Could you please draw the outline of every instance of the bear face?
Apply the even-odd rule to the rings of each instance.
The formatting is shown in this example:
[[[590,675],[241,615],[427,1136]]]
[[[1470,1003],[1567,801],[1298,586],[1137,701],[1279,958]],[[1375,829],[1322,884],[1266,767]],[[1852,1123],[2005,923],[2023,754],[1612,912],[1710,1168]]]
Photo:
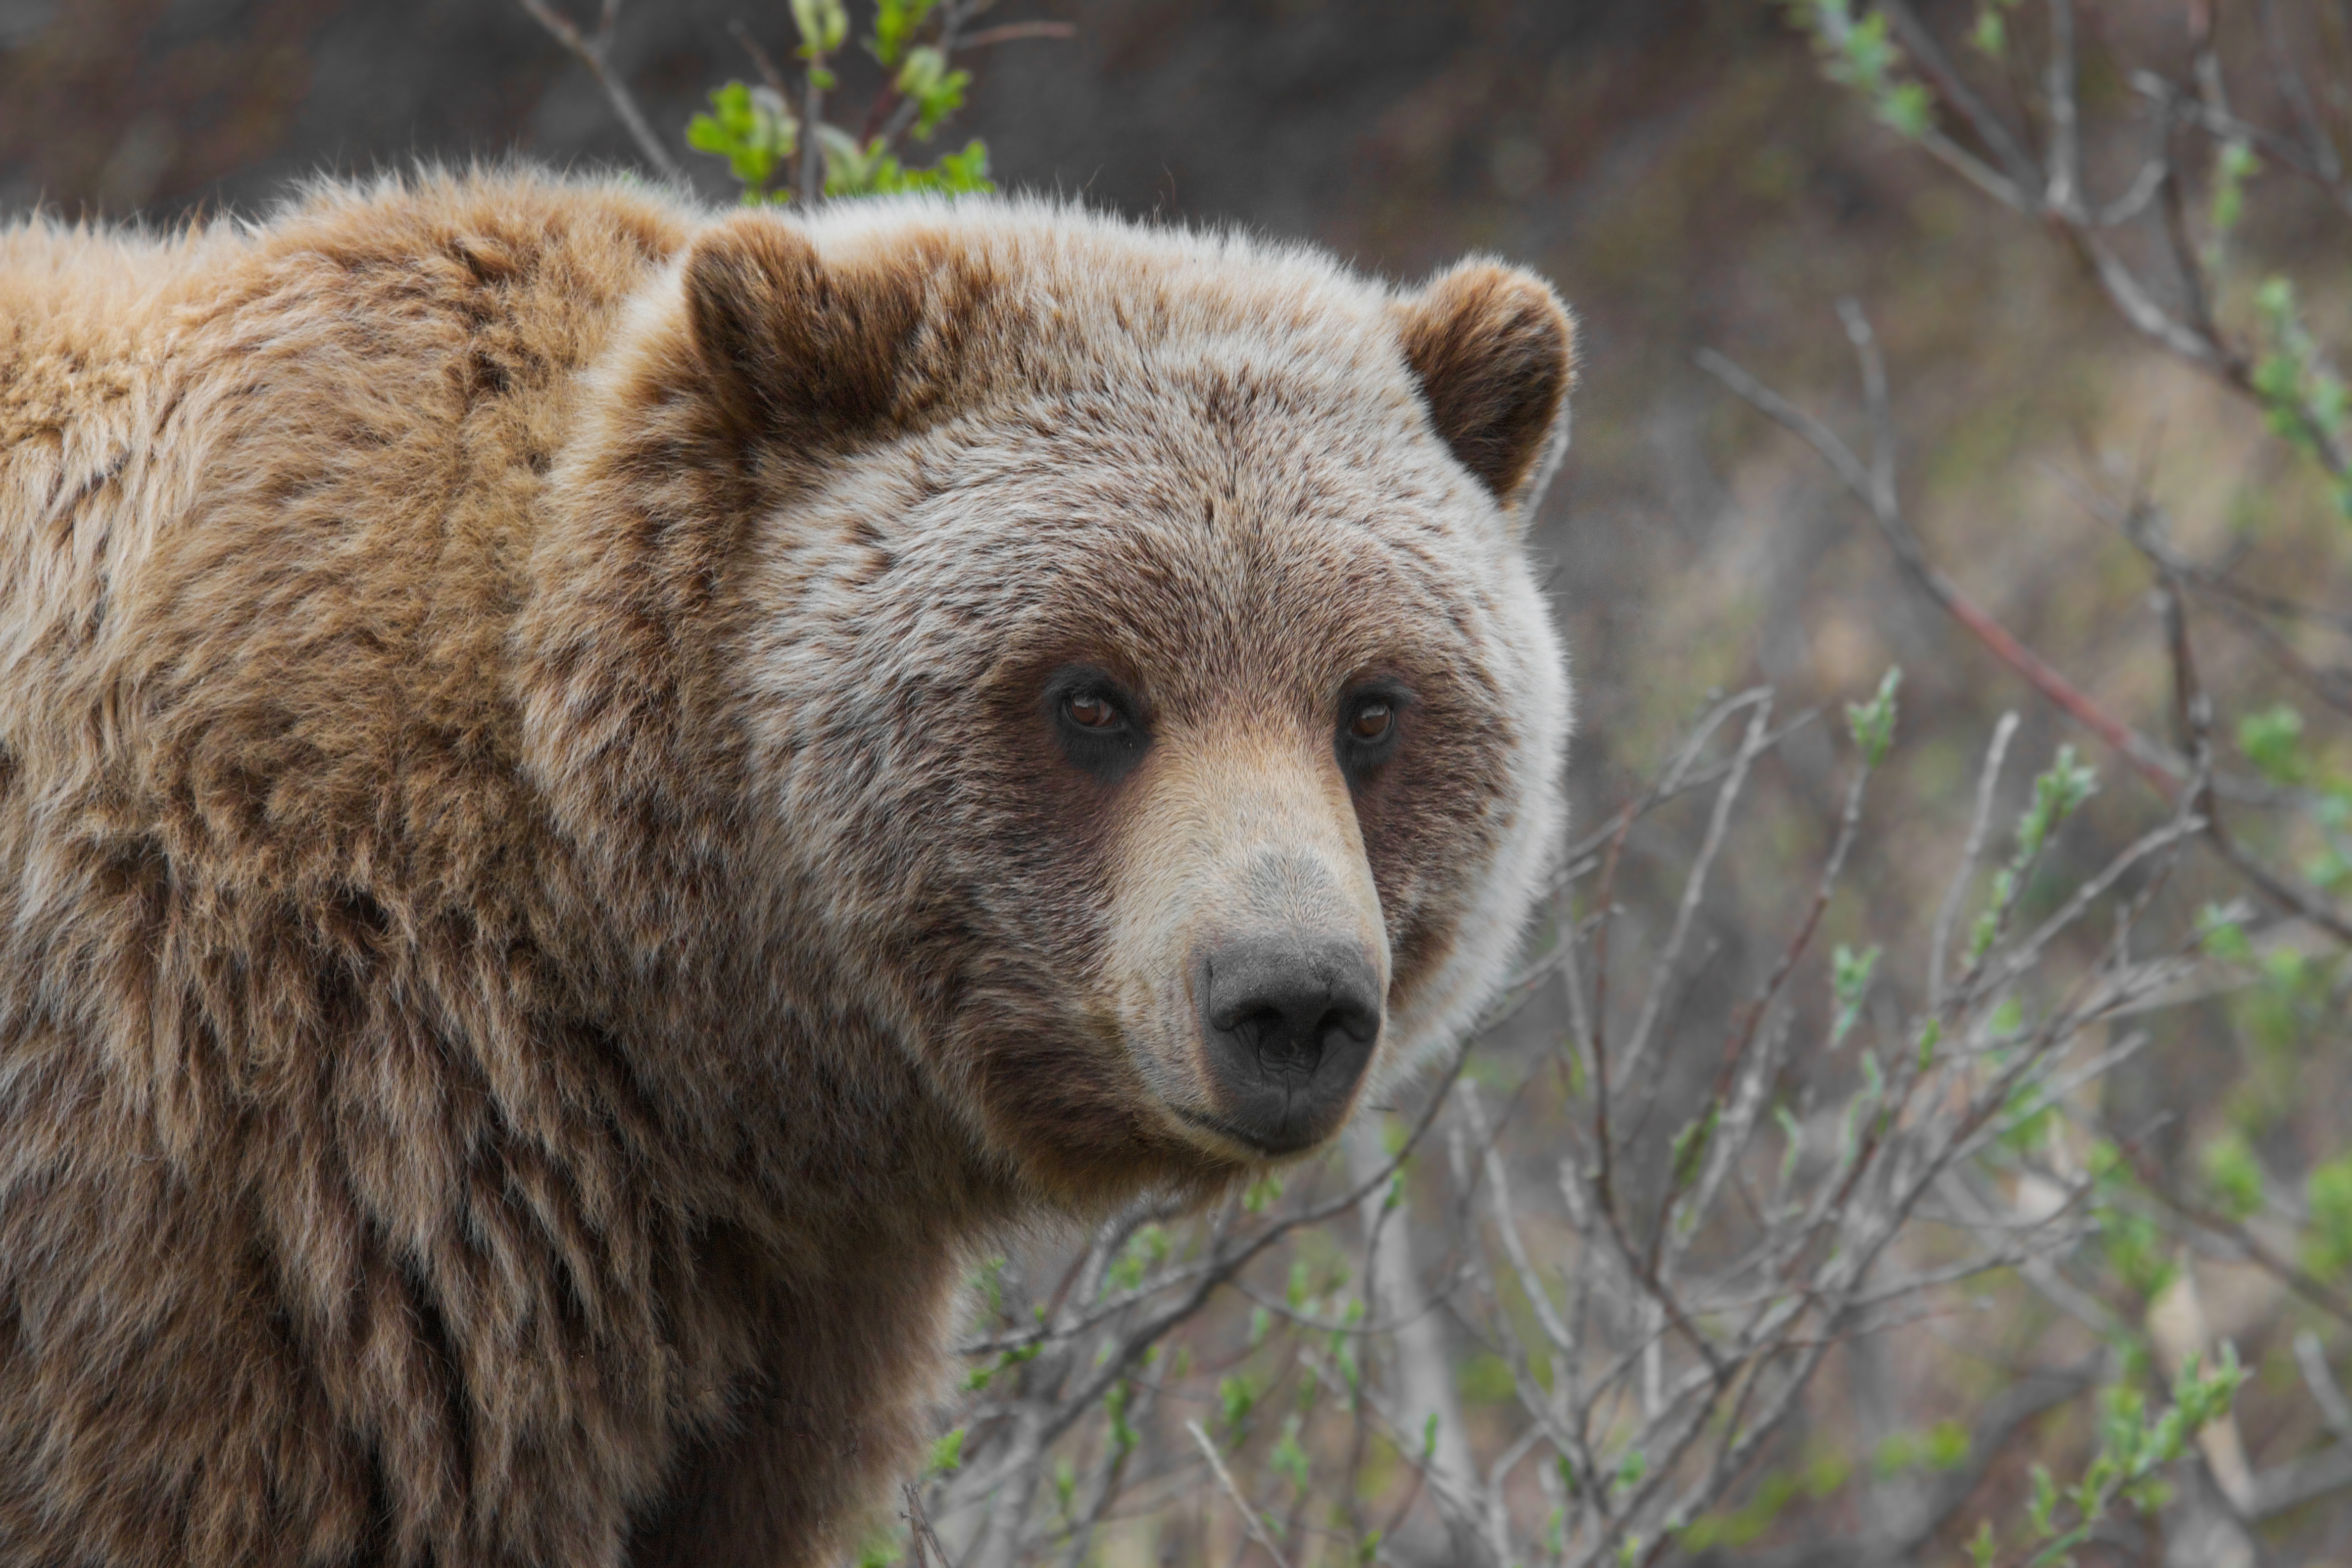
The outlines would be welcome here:
[[[1452,1042],[1500,979],[1558,836],[1557,767],[1569,722],[1560,655],[1520,546],[1519,524],[1563,428],[1571,329],[1549,290],[1527,275],[1476,263],[1401,297],[1308,257],[1212,238],[1145,235],[1051,209],[908,207],[823,218],[805,230],[755,216],[705,235],[682,268],[690,348],[719,449],[754,479],[733,609],[729,707],[750,737],[745,765],[786,879],[823,879],[841,968],[864,997],[896,997],[895,1034],[984,1149],[1062,1201],[1214,1180],[1328,1139],[1363,1093]]]

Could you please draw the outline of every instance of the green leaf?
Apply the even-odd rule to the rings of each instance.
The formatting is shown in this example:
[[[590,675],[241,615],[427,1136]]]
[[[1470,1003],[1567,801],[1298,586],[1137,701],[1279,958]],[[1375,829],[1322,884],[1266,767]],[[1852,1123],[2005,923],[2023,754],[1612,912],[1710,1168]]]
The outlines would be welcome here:
[[[1832,1026],[1832,1048],[1841,1045],[1858,1019],[1860,1009],[1882,952],[1876,945],[1858,953],[1843,944],[1837,945],[1832,955],[1832,992],[1839,1007]]]
[[[934,1473],[950,1472],[961,1468],[962,1447],[967,1428],[957,1427],[937,1439],[932,1447],[928,1468]]]
[[[1281,1198],[1284,1185],[1280,1177],[1268,1173],[1253,1182],[1244,1194],[1244,1206],[1245,1211],[1255,1215],[1262,1213]]]
[[[2242,1220],[2260,1211],[2263,1201],[2263,1177],[2261,1165],[2242,1136],[2234,1131],[2226,1132],[2205,1145],[2199,1158],[2205,1182],[2213,1192],[2221,1207],[2232,1218]]]
[[[1131,1384],[1123,1379],[1112,1385],[1104,1397],[1104,1405],[1108,1416],[1110,1439],[1116,1450],[1121,1454],[1130,1452],[1140,1444],[1140,1436],[1128,1421],[1127,1415],[1132,1394]]]
[[[1930,127],[1932,119],[1932,99],[1927,87],[1917,82],[1905,82],[1892,86],[1882,93],[1878,100],[1877,114],[1883,121],[1908,139],[1917,140],[1925,136]]]
[[[1779,1178],[1785,1186],[1801,1155],[1805,1140],[1802,1126],[1786,1102],[1775,1103],[1773,1110],[1775,1121],[1784,1137],[1784,1151]]]
[[[909,51],[897,78],[898,89],[917,105],[920,113],[912,132],[919,140],[928,140],[938,123],[962,106],[971,77],[967,70],[949,70],[944,54],[936,47],[923,46]]]
[[[2215,165],[2208,223],[2217,237],[2225,237],[2236,228],[2243,214],[2245,183],[2260,172],[2261,163],[2247,143],[2233,141],[2221,143]]]
[[[2210,902],[2200,910],[2199,921],[2200,941],[2210,956],[2224,962],[2249,964],[2254,961],[2254,953],[2242,926],[2230,910]]]
[[[692,149],[726,159],[747,203],[763,200],[775,170],[786,164],[798,147],[799,123],[779,95],[770,89],[731,81],[709,92],[710,111],[695,115],[688,123],[687,139]]]
[[[2017,868],[2021,871],[2043,848],[2051,833],[2084,805],[2097,789],[2096,771],[2078,763],[2072,744],[2060,745],[2050,768],[2035,779],[2033,799],[2016,828],[2019,846]]]
[[[838,49],[847,37],[848,20],[844,0],[791,0],[791,9],[802,43],[800,52],[803,58],[814,59]]]
[[[2290,705],[2279,704],[2242,719],[2238,734],[2239,747],[2250,762],[2274,784],[2288,787],[2303,783],[2308,774],[2308,764],[2301,751],[2305,726],[2301,714]]]
[[[2302,321],[2294,287],[2284,277],[2272,277],[2256,289],[2256,313],[2269,342],[2252,371],[2250,382],[2264,404],[2270,429],[2306,456],[2324,457],[2322,443],[2340,449],[2346,412],[2352,405],[2352,390],[2324,363],[2317,345]]]
[[[2046,1538],[2056,1533],[2053,1519],[2059,1499],[2058,1488],[2045,1466],[2036,1462],[2032,1468],[2032,1497],[2029,1506],[2029,1520],[2037,1535]]]
[[[1686,1125],[1675,1138],[1671,1158],[1671,1191],[1682,1192],[1697,1179],[1710,1139],[1718,1122],[1721,1111],[1721,1105],[1711,1105],[1704,1115]]]
[[[1967,1462],[1970,1455],[1972,1444],[1969,1429],[1958,1421],[1945,1420],[1936,1424],[1927,1434],[1922,1457],[1928,1468],[1940,1473],[1957,1469]]]
[[[1988,906],[1973,922],[1969,948],[1969,958],[1971,965],[1982,958],[1998,938],[2004,919],[2016,891],[2017,880],[2015,872],[2005,867],[1994,873],[1990,887]]]
[[[1224,1425],[1231,1430],[1238,1433],[1255,1408],[1258,1395],[1252,1380],[1244,1373],[1222,1378],[1217,1385]]]
[[[1269,1463],[1275,1471],[1287,1480],[1302,1494],[1308,1490],[1311,1478],[1311,1465],[1307,1452],[1298,1440],[1300,1418],[1294,1415],[1286,1417],[1280,1435],[1269,1457]]]
[[[1942,1037],[1942,1024],[1940,1019],[1929,1018],[1923,1026],[1918,1042],[1917,1065],[1919,1071],[1924,1073],[1931,1068],[1935,1059],[1935,1054]]]
[[[1866,764],[1874,767],[1882,762],[1892,742],[1896,717],[1896,696],[1902,679],[1901,667],[1890,667],[1883,677],[1873,700],[1867,703],[1847,705],[1846,711],[1851,734]]]
[[[1138,1289],[1151,1268],[1165,1261],[1170,1253],[1170,1246],[1164,1228],[1155,1224],[1142,1226],[1129,1240],[1106,1271],[1102,1294],[1105,1299],[1115,1292]]]
[[[933,9],[934,0],[877,0],[875,32],[866,44],[876,59],[887,68],[897,62],[908,43]]]
[[[2105,1263],[2125,1289],[2142,1300],[2151,1300],[2165,1290],[2178,1276],[2179,1266],[2167,1236],[2158,1225],[2137,1208],[2113,1204],[2097,1204],[2091,1210],[2097,1226]]]
[[[2310,1223],[2302,1247],[2305,1268],[2322,1279],[2333,1279],[2352,1267],[2352,1153],[2346,1153],[2315,1167],[2306,1179],[2305,1195]]]

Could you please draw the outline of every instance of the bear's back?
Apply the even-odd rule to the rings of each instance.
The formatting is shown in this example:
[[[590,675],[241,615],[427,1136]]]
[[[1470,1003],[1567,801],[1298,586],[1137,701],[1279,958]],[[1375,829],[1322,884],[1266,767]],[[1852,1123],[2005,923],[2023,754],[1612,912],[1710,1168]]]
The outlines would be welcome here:
[[[381,882],[377,896],[460,882],[513,826],[494,822],[515,763],[499,654],[523,589],[535,493],[562,439],[580,373],[604,342],[622,303],[685,238],[684,225],[658,202],[625,191],[518,176],[321,192],[265,230],[220,225],[172,240],[29,225],[0,237],[0,781],[8,868],[0,901],[59,886],[23,860],[96,813],[138,828],[186,886],[282,889],[310,882]]]
[[[362,1561],[416,1550],[380,1537],[391,1515],[456,1539],[471,1464],[524,1476],[561,1461],[550,1420],[600,1420],[541,1377],[606,1379],[658,1359],[659,1202],[595,1163],[639,1131],[629,1076],[562,998],[546,902],[561,868],[522,786],[502,648],[524,588],[536,497],[591,363],[623,310],[688,234],[675,208],[640,192],[523,175],[323,189],[263,229],[221,224],[170,238],[28,224],[0,233],[0,1557],[11,1562]],[[403,1421],[399,1412],[454,1409],[452,1376],[564,1335],[508,1376],[513,1417]],[[604,1436],[621,1493],[649,1486],[662,1455],[635,1427]],[[575,1323],[551,1313],[546,1236],[573,1237]],[[581,1562],[615,1551],[604,1536],[568,1543]],[[588,1276],[635,1281],[606,1297]]]

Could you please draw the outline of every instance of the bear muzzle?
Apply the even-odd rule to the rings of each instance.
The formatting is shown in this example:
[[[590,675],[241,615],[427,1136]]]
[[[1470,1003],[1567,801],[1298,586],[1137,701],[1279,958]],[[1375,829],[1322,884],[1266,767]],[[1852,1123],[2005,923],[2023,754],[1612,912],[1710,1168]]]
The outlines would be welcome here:
[[[1298,1152],[1331,1136],[1344,1121],[1380,1037],[1383,1014],[1381,984],[1373,960],[1353,936],[1276,928],[1227,936],[1206,946],[1195,959],[1194,989],[1210,1092],[1218,1110],[1216,1130],[1270,1156]]]

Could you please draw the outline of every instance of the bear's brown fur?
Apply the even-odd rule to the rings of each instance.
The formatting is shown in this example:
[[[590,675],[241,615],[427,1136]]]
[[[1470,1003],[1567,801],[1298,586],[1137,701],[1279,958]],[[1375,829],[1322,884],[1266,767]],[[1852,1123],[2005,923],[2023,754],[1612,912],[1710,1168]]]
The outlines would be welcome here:
[[[1387,1082],[1463,1029],[1496,985],[1557,839],[1566,683],[1517,532],[1565,429],[1570,324],[1539,281],[1484,262],[1399,294],[1303,252],[1015,203],[886,204],[814,216],[708,216],[637,189],[514,173],[320,188],[272,222],[155,237],[30,222],[0,232],[0,1562],[16,1565],[806,1563],[837,1552],[923,1434],[957,1280],[976,1242],[1024,1215],[1098,1213],[1150,1187],[1203,1192],[1336,1126],[1358,1084],[1298,1089],[1203,1045],[1202,959],[1238,929],[1329,932],[1385,1009],[1366,1079]]]

